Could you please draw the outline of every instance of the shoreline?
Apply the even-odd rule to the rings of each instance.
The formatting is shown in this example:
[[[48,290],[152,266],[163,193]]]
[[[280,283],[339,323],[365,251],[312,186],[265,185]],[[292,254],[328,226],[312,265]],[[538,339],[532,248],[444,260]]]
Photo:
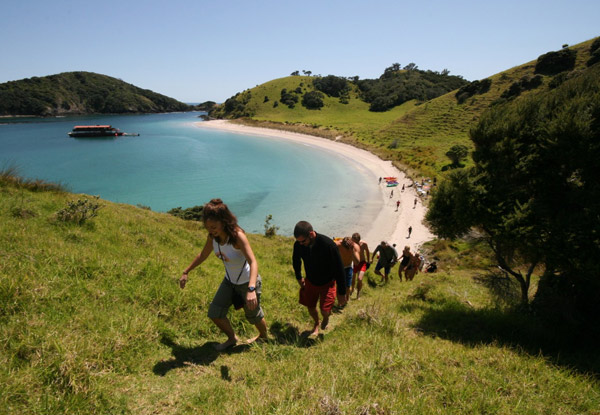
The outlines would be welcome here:
[[[371,229],[360,237],[368,243],[370,251],[374,250],[381,241],[386,241],[391,244],[397,244],[396,249],[400,255],[404,246],[409,246],[412,252],[417,251],[422,244],[435,237],[423,223],[426,210],[417,194],[414,186],[408,187],[402,192],[402,184],[408,185],[412,183],[405,174],[392,165],[391,161],[384,161],[368,151],[360,149],[344,143],[304,134],[260,127],[252,127],[223,120],[212,120],[208,121],[194,122],[194,125],[200,128],[210,128],[238,134],[268,137],[293,141],[327,150],[347,158],[356,162],[369,171],[376,177],[385,177],[392,176],[398,178],[399,186],[390,188],[386,187],[385,181],[378,185],[382,204],[381,208],[375,218],[365,218],[364,223],[371,224]],[[407,239],[409,226],[413,226],[411,236]],[[396,212],[396,204],[399,199],[401,205]],[[349,229],[346,236],[350,236],[354,231]],[[389,196],[393,190],[393,197]]]

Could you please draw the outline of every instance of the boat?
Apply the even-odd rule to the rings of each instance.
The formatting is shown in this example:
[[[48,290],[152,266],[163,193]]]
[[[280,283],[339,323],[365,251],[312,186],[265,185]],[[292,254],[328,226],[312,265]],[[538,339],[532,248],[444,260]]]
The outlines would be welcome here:
[[[74,126],[72,131],[67,134],[71,137],[77,138],[98,137],[106,137],[129,136],[139,136],[139,134],[134,134],[121,132],[119,129],[115,128],[110,125],[82,125],[78,126]]]

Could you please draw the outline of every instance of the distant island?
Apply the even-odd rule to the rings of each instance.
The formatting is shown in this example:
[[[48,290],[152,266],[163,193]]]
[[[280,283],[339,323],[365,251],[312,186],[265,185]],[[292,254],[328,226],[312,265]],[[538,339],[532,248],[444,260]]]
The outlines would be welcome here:
[[[115,78],[104,75],[88,72],[68,72],[44,77],[34,77],[0,84],[0,116],[22,115],[45,116],[99,114],[157,113],[162,112],[191,111],[197,108],[147,89],[143,89]]]

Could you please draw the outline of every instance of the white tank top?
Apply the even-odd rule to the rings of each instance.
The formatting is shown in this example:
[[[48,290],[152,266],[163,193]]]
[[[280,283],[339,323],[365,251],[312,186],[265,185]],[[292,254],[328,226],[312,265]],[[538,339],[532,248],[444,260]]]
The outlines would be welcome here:
[[[247,283],[250,281],[250,267],[246,259],[241,250],[237,249],[230,244],[221,245],[213,238],[213,250],[218,258],[222,259],[226,269],[226,273],[225,278],[228,278],[234,284],[239,285]]]

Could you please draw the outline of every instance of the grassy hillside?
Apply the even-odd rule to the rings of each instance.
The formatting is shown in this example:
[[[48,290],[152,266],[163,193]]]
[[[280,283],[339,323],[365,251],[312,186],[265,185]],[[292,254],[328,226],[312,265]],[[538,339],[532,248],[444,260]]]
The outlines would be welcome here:
[[[181,111],[189,110],[189,106],[176,100],[146,89],[142,89],[117,79],[104,75],[87,72],[71,72],[43,77],[36,77],[0,84],[0,115],[33,115],[40,116],[74,114],[100,114],[147,113]]]
[[[207,308],[223,275],[222,264],[214,257],[190,275],[190,284],[182,292],[176,284],[181,271],[201,248],[206,235],[201,225],[139,208],[67,193],[40,182],[25,182],[3,174],[0,181],[0,414],[112,413],[159,414],[309,414],[484,413],[505,414],[536,413],[595,414],[600,406],[599,363],[597,352],[548,329],[531,316],[505,311],[494,293],[505,291],[503,298],[510,303],[511,284],[494,284],[488,273],[493,269],[485,249],[476,244],[435,242],[428,247],[439,258],[440,272],[429,276],[419,274],[412,283],[400,283],[395,277],[387,287],[366,286],[363,297],[332,318],[331,326],[321,338],[304,340],[298,334],[308,327],[309,316],[297,302],[297,287],[290,264],[292,239],[249,235],[264,282],[263,302],[272,338],[270,342],[249,347],[241,345],[219,355],[211,347],[224,338],[206,317]],[[80,225],[59,220],[56,214],[78,199],[101,204],[98,215]],[[243,338],[255,333],[239,313],[231,313],[232,324]]]
[[[308,110],[298,103],[292,110],[283,104],[273,108],[274,101],[278,100],[282,89],[293,91],[300,87],[301,94],[314,90],[311,77],[301,76],[292,76],[274,80],[240,93],[235,99],[245,103],[247,119],[253,121],[278,123],[277,128],[307,132],[330,138],[343,136],[342,140],[359,147],[367,149],[385,159],[392,160],[397,166],[415,176],[419,175],[432,176],[438,175],[450,166],[450,160],[444,155],[455,143],[472,147],[468,134],[483,112],[500,99],[513,85],[528,81],[539,75],[541,84],[532,89],[522,91],[520,97],[549,88],[554,79],[584,70],[591,55],[592,40],[567,48],[576,52],[576,60],[573,70],[556,75],[535,73],[537,59],[495,75],[490,75],[491,84],[488,91],[470,96],[460,103],[456,96],[458,91],[453,91],[437,98],[424,102],[409,101],[386,112],[368,112],[369,105],[358,98],[358,88],[354,84],[349,95],[348,104],[342,104],[338,98],[324,97],[324,107],[318,110]]]

